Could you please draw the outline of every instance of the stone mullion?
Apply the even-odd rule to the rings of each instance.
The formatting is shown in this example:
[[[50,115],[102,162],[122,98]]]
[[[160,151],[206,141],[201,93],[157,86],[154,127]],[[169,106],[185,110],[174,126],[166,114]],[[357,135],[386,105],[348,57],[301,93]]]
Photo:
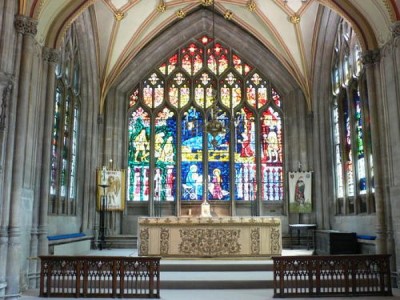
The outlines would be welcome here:
[[[150,132],[153,134],[150,134],[150,153],[149,158],[150,156],[149,171],[149,200],[148,198],[149,204],[149,215],[152,217],[157,216],[158,212],[160,217],[161,215],[161,195],[159,195],[158,204],[154,199],[155,194],[154,187],[155,162],[155,136],[156,132],[155,123],[156,115],[153,109],[151,117]]]
[[[32,72],[33,51],[34,37],[37,31],[37,22],[29,18],[22,16],[16,16],[14,25],[18,34],[18,42],[21,42],[21,57],[20,64],[16,65],[16,69],[18,69],[19,75],[17,79],[19,83],[17,99],[15,130],[15,135],[13,151],[10,203],[10,209],[8,233],[9,234],[7,260],[7,273],[8,285],[6,291],[8,295],[17,295],[20,291],[20,258],[22,254],[21,245],[21,223],[22,193],[25,157],[28,114],[29,110],[30,88],[30,79]]]
[[[363,57],[363,62],[366,68],[368,94],[368,98],[370,117],[372,147],[374,166],[375,199],[376,211],[376,233],[377,237],[376,242],[376,252],[379,254],[385,254],[387,251],[387,247],[386,243],[387,239],[387,228],[385,218],[385,210],[384,187],[383,177],[384,171],[384,162],[382,158],[383,152],[381,148],[382,138],[379,123],[379,113],[381,110],[378,103],[377,86],[377,66],[380,60],[380,54],[379,49],[375,51],[368,51]]]

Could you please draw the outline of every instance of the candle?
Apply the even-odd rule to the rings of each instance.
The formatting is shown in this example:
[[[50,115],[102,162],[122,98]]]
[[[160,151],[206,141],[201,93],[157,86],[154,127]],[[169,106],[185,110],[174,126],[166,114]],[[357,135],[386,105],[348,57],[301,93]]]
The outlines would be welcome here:
[[[102,169],[101,180],[101,182],[104,186],[106,183],[106,168],[104,165]]]

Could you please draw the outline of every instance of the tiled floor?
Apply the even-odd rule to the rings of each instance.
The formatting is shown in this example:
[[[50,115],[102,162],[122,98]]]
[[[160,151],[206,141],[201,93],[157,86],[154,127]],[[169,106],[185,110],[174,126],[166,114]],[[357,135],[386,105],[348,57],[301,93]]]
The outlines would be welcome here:
[[[253,289],[249,290],[241,289],[236,289],[234,290],[161,290],[161,299],[166,300],[262,300],[273,299],[273,289]],[[387,300],[392,299],[400,299],[400,291],[394,288],[393,292],[394,296],[390,297],[361,297],[358,299],[369,299],[374,300],[383,299]],[[21,299],[24,300],[44,299],[42,298],[38,297],[38,290],[32,290],[23,294]],[[343,300],[346,299],[350,299],[350,297],[331,297],[327,298],[313,298],[316,299],[328,299],[332,300],[339,299]],[[60,300],[60,298],[45,298],[51,300]],[[309,299],[311,298],[295,298],[301,300]],[[84,298],[89,300],[94,298]],[[144,298],[135,298],[138,299],[146,299]],[[101,299],[107,299],[106,297]]]

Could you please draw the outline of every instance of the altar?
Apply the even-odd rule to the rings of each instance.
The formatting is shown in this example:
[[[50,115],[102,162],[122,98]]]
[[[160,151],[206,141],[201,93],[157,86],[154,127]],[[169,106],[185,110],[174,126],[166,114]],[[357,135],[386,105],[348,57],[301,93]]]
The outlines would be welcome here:
[[[251,257],[268,257],[281,255],[282,249],[282,244],[281,223],[279,218],[267,217],[154,217],[140,217],[138,221],[138,252],[139,256],[152,256],[189,258],[201,258],[224,257],[230,258]]]

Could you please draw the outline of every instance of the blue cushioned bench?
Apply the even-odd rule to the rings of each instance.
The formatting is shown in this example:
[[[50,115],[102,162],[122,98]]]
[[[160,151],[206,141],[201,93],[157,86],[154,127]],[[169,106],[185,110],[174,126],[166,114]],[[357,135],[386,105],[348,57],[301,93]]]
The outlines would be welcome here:
[[[49,242],[49,254],[54,255],[82,255],[86,254],[90,251],[91,241],[93,237],[85,234],[86,233],[69,233],[71,234],[66,234],[52,235],[47,237]]]
[[[360,253],[363,254],[376,254],[376,236],[370,235],[357,235],[357,241],[359,245]]]

